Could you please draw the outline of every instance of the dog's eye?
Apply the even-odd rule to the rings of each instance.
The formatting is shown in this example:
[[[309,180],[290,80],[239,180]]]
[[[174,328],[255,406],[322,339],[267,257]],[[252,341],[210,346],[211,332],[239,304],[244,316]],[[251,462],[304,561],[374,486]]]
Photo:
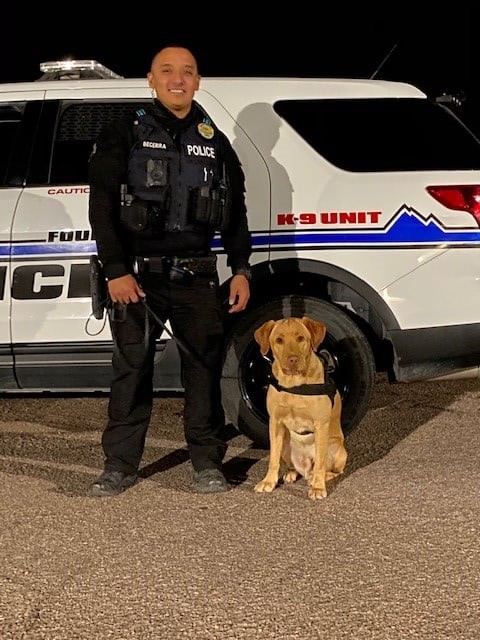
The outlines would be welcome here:
[[[278,337],[275,339],[275,343],[280,345],[283,344],[283,338],[279,337]]]
[[[300,343],[305,341],[305,337],[301,335],[297,336],[297,342],[299,342]]]

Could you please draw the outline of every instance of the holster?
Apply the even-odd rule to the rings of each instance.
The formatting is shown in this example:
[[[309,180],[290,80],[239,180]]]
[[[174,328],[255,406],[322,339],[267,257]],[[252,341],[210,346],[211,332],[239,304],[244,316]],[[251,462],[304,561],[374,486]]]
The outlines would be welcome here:
[[[97,319],[102,319],[104,315],[104,312],[107,307],[109,297],[108,292],[107,280],[104,273],[103,267],[97,255],[90,255],[90,287],[92,307],[92,314]]]

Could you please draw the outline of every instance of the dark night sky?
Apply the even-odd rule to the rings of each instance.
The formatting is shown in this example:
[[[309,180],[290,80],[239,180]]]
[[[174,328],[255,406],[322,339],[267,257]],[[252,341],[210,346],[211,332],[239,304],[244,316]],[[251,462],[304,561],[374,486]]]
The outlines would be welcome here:
[[[30,80],[39,78],[39,62],[69,57],[95,59],[126,77],[145,77],[152,55],[164,44],[176,42],[189,46],[196,52],[202,76],[242,75],[249,76],[325,76],[370,77],[393,48],[392,53],[376,77],[412,82],[431,95],[463,91],[467,99],[459,112],[480,134],[480,93],[477,86],[480,75],[480,56],[476,56],[477,37],[474,33],[477,16],[459,2],[444,12],[422,9],[422,16],[418,15],[421,3],[402,4],[400,8],[380,10],[365,3],[360,7],[347,9],[344,3],[337,9],[302,3],[298,14],[292,14],[292,10],[273,14],[271,8],[261,9],[269,14],[261,19],[246,5],[228,5],[228,17],[206,5],[190,8],[156,10],[141,4],[119,11],[118,15],[100,18],[95,13],[96,5],[85,3],[76,4],[76,9],[59,13],[41,6],[33,11],[8,8],[5,25],[11,37],[0,42],[0,82]],[[26,18],[33,33],[21,38],[18,25],[25,27]]]

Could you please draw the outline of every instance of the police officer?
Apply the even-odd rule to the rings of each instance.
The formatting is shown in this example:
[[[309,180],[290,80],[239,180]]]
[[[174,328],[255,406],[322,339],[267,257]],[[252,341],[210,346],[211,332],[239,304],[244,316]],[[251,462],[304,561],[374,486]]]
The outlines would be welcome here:
[[[104,127],[95,144],[89,166],[90,184],[89,217],[101,262],[108,281],[108,290],[114,312],[109,315],[114,344],[113,369],[107,424],[103,432],[104,471],[88,491],[91,496],[113,496],[135,484],[152,410],[155,343],[162,331],[162,323],[168,319],[180,349],[184,390],[184,432],[194,473],[195,491],[204,493],[223,492],[229,488],[221,469],[227,446],[222,434],[224,419],[220,395],[222,328],[222,309],[215,255],[211,251],[211,241],[216,231],[220,231],[232,275],[229,294],[229,314],[245,310],[249,297],[251,240],[246,217],[244,175],[238,158],[228,140],[194,98],[200,79],[195,58],[187,47],[166,46],[154,56],[147,78],[153,97],[153,104],[125,121],[117,121]]]

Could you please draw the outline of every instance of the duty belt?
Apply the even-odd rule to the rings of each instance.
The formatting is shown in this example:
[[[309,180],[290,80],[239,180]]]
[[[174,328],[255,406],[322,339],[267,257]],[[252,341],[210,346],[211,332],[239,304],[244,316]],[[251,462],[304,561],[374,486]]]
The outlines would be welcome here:
[[[216,268],[217,256],[196,257],[180,258],[176,256],[162,256],[146,257],[138,256],[133,259],[134,272],[138,274],[147,272],[161,274],[165,274],[171,277],[175,274],[182,275],[192,275],[199,274],[212,275],[216,273]]]

